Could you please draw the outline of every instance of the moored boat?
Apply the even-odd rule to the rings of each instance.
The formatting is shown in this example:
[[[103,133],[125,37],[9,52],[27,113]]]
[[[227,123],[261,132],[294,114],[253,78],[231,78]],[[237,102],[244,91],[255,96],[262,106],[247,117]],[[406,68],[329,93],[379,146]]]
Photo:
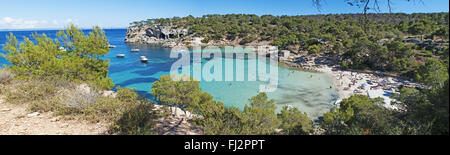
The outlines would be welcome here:
[[[137,49],[131,49],[131,52],[139,52],[141,50]]]
[[[148,59],[146,58],[141,58],[141,62],[146,63],[148,62]]]
[[[119,58],[124,58],[125,56],[125,54],[117,54],[116,56]]]

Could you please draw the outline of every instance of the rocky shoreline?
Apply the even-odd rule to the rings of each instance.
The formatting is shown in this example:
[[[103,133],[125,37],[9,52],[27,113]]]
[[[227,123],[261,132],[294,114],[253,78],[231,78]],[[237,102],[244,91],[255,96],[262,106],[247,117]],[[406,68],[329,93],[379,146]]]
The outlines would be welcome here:
[[[165,47],[172,47],[176,45],[183,40],[180,38],[188,34],[188,30],[186,29],[179,29],[168,26],[164,26],[146,25],[143,26],[134,26],[127,28],[127,32],[124,40],[126,43],[149,44],[161,45]]]
[[[168,48],[172,48],[176,46],[185,46],[189,47],[198,46],[231,46],[240,45],[241,38],[237,38],[233,40],[227,40],[225,39],[217,41],[209,41],[205,43],[201,41],[206,38],[192,34],[191,34],[189,29],[172,26],[150,25],[144,25],[142,26],[132,26],[127,28],[127,32],[125,37],[124,42],[129,43],[140,44],[157,45]],[[246,43],[245,46],[262,46],[267,45],[271,42],[267,41],[256,42],[255,41],[250,43]]]

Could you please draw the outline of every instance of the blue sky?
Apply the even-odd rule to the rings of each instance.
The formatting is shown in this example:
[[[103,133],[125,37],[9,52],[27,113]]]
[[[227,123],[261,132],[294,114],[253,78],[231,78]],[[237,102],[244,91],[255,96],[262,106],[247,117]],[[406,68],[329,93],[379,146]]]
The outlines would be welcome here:
[[[346,4],[345,0],[324,0],[321,12],[313,7],[312,0],[0,0],[0,29],[36,29],[61,28],[69,23],[73,23],[83,28],[87,28],[97,25],[104,28],[112,28],[127,27],[130,22],[149,18],[170,17],[177,16],[181,17],[189,15],[200,16],[207,14],[216,14],[239,13],[253,14],[262,15],[266,14],[279,15],[294,15],[355,13],[361,12],[360,8],[350,6]],[[413,0],[410,3],[405,0],[393,0],[393,12],[402,12],[406,13],[423,12],[449,12],[449,0],[422,0],[425,4],[421,3],[420,0]],[[380,0],[382,9],[387,7],[384,0]],[[381,11],[387,13],[387,8]]]

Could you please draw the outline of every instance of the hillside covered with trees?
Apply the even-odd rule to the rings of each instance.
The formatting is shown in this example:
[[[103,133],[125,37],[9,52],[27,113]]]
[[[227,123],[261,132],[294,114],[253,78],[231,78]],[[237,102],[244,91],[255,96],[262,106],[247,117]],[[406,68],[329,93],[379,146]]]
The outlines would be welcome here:
[[[138,27],[152,25],[158,25],[189,29],[189,35],[181,37],[203,37],[202,42],[213,44],[218,41],[236,40],[242,45],[258,42],[267,42],[272,45],[295,52],[307,51],[309,56],[329,56],[337,59],[336,64],[347,69],[368,70],[375,70],[393,73],[401,76],[413,78],[426,88],[402,88],[401,93],[394,96],[397,105],[404,108],[400,110],[392,110],[379,105],[383,102],[378,99],[372,99],[363,95],[356,95],[343,100],[341,104],[323,115],[323,121],[313,127],[313,122],[298,109],[290,109],[286,107],[278,115],[273,112],[274,101],[270,101],[262,93],[250,99],[251,105],[240,111],[233,107],[225,108],[222,103],[214,101],[211,96],[198,90],[198,83],[193,83],[172,81],[169,77],[162,77],[160,82],[154,82],[152,93],[160,102],[180,107],[205,117],[195,123],[204,128],[206,134],[315,134],[320,133],[337,135],[382,134],[394,135],[409,134],[448,134],[448,40],[449,18],[448,13],[427,13],[407,14],[395,13],[393,14],[372,14],[322,15],[300,16],[276,16],[266,15],[262,16],[237,14],[219,15],[207,15],[197,18],[192,16],[168,18],[152,19],[131,23],[133,27]],[[179,91],[194,88],[198,95]],[[167,99],[169,94],[179,94],[171,97],[184,100],[171,101]],[[254,126],[264,127],[264,131]],[[168,89],[176,86],[180,89]],[[250,121],[249,116],[256,120]]]
[[[243,110],[233,107],[225,107],[223,103],[214,100],[212,96],[201,89],[198,81],[177,81],[168,76],[163,76],[152,85],[150,92],[155,98],[155,102],[142,98],[130,89],[118,89],[114,97],[103,93],[115,85],[108,76],[109,62],[98,58],[109,52],[108,41],[103,31],[96,27],[87,35],[74,26],[70,26],[64,31],[58,32],[58,38],[52,39],[43,34],[25,38],[25,42],[19,44],[14,35],[10,35],[3,49],[9,53],[4,56],[12,65],[0,70],[0,92],[8,103],[26,104],[30,111],[51,112],[69,118],[79,118],[96,122],[103,121],[111,122],[109,134],[155,134],[155,118],[168,115],[153,109],[156,102],[167,107],[176,107],[198,116],[189,122],[203,129],[203,133],[215,135],[224,134],[320,134],[343,135],[373,135],[448,134],[449,113],[448,106],[448,13],[436,13],[432,14],[369,14],[370,23],[366,28],[359,23],[360,15],[277,16],[233,15],[210,15],[199,18],[190,17],[166,19],[156,19],[134,23],[138,27],[147,24],[169,25],[188,28],[191,36],[202,36],[206,38],[205,42],[228,39],[240,39],[242,44],[257,41],[267,41],[271,44],[295,51],[307,50],[309,55],[326,55],[339,58],[341,66],[346,68],[388,71],[413,77],[425,86],[421,88],[402,88],[401,93],[393,96],[402,110],[389,109],[379,105],[383,102],[361,95],[355,95],[343,100],[339,105],[323,115],[322,120],[315,122],[299,109],[284,107],[279,113],[275,113],[275,100],[270,100],[264,92],[249,98],[250,103]],[[430,44],[408,42],[409,38],[424,40],[433,40]],[[84,83],[89,86],[89,91],[79,86]]]
[[[310,55],[323,55],[332,56],[338,59],[337,63],[345,68],[378,70],[416,78],[415,71],[429,59],[442,60],[441,63],[447,64],[448,52],[449,18],[448,13],[420,13],[410,14],[394,13],[392,14],[360,14],[289,16],[278,16],[266,15],[260,16],[248,14],[207,15],[200,17],[193,16],[168,18],[150,19],[131,23],[132,27],[139,27],[151,25],[171,26],[177,28],[189,29],[189,34],[181,37],[203,37],[202,43],[212,43],[221,41],[237,42],[242,45],[258,42],[266,42],[271,45],[277,46],[281,49],[288,49],[295,53],[305,51]]]

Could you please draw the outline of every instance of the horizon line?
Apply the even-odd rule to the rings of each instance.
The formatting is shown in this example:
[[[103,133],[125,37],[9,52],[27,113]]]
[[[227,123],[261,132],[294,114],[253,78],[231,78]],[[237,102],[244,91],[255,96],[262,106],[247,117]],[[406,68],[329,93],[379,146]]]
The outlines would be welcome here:
[[[63,30],[66,28],[28,28],[24,29],[0,29],[0,33],[2,31],[34,31],[51,30]],[[127,27],[108,27],[106,28],[100,28],[103,29],[127,29]],[[92,30],[92,28],[88,28],[84,27],[85,28],[79,28],[82,30]]]
[[[288,15],[271,15],[273,16],[280,16],[278,17],[285,16],[301,16],[328,15],[357,15],[359,14],[363,15],[363,13],[320,13],[316,14],[306,14]],[[402,12],[377,12],[367,13],[368,15],[373,14],[409,14],[407,15],[416,14],[424,14],[443,13],[450,13],[448,12],[442,11],[440,12],[414,12],[410,13]],[[43,30],[63,30],[66,28],[26,28],[22,29],[18,28],[14,28],[10,29],[0,29],[0,31],[24,31]],[[206,14],[199,16],[193,16],[197,18],[207,15],[228,15],[233,14],[252,15],[262,16],[266,15],[270,15],[272,14],[262,14],[260,15],[248,13],[228,13],[224,14]],[[104,29],[127,29],[129,26],[122,27],[120,26],[118,27],[111,27],[101,28]],[[93,26],[89,27],[85,27],[79,28],[83,30],[88,30],[92,29]],[[167,18],[171,18],[178,17],[180,16],[175,16],[171,17],[165,17]],[[186,15],[182,17],[186,17],[191,15]],[[153,19],[159,19],[157,18],[150,18]],[[158,17],[161,18],[166,18],[164,17]]]

